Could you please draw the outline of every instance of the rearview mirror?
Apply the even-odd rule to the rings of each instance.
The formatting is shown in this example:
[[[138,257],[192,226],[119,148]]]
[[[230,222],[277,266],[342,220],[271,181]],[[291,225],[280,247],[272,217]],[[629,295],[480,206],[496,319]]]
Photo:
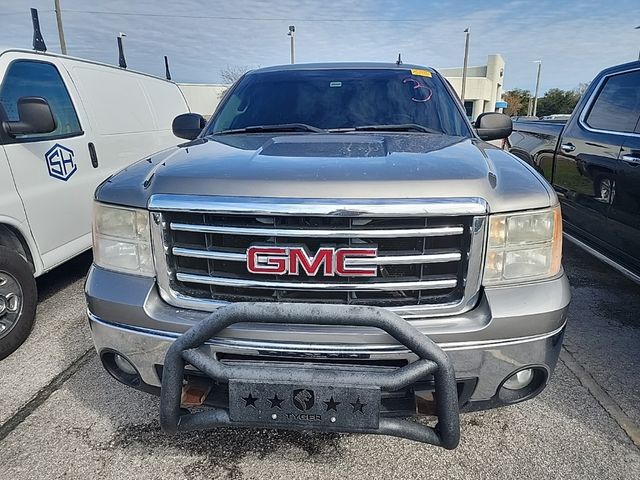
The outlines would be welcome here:
[[[479,115],[475,123],[476,131],[478,135],[481,139],[486,141],[506,138],[509,137],[512,132],[513,127],[511,118],[504,114],[493,112],[489,112]]]
[[[193,113],[187,113],[176,116],[172,123],[172,130],[175,136],[189,140],[196,139],[206,124],[206,120],[201,115]]]
[[[48,103],[43,97],[20,97],[17,103],[18,121],[7,121],[3,122],[3,128],[10,136],[14,137],[18,135],[29,134],[49,133],[54,131],[56,127],[54,116]]]

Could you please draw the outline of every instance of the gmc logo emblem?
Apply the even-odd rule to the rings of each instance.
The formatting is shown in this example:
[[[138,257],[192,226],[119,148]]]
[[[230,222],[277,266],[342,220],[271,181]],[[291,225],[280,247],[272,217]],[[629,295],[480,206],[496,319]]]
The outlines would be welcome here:
[[[377,255],[377,247],[356,248],[352,247],[343,248],[321,247],[314,255],[310,255],[305,247],[299,246],[278,247],[270,246],[250,246],[246,252],[248,272],[257,274],[298,275],[303,272],[310,276],[315,276],[321,271],[324,276],[349,276],[372,277],[377,276],[377,266],[353,265],[348,260],[359,258],[366,258],[375,259]]]

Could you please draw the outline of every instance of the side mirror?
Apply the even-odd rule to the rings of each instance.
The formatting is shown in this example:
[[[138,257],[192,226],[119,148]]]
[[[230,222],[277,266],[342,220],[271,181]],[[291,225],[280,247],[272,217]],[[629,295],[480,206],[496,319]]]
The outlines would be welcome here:
[[[504,114],[493,112],[489,112],[479,115],[475,123],[476,130],[478,135],[481,139],[486,141],[506,138],[509,137],[512,132],[513,126],[511,118]]]
[[[8,134],[13,137],[24,134],[41,134],[53,132],[56,128],[55,119],[48,103],[43,97],[22,97],[18,99],[17,108],[19,121],[7,121],[3,122],[3,127]]]
[[[206,124],[206,120],[201,115],[193,113],[187,113],[176,116],[172,123],[172,130],[175,136],[189,140],[194,140],[200,133]]]

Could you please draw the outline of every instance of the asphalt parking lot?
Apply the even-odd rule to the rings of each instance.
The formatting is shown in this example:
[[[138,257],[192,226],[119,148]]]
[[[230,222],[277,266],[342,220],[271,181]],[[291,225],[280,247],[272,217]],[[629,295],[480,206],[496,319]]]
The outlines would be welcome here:
[[[103,371],[94,352],[84,314],[83,280],[91,258],[86,254],[38,280],[41,300],[35,330],[24,346],[0,364],[0,477],[5,479],[86,478],[281,478],[285,479],[306,478],[576,478],[640,478],[640,302],[640,287],[572,245],[565,245],[565,263],[572,284],[573,298],[564,348],[555,374],[547,390],[534,400],[506,408],[462,415],[462,445],[453,452],[389,437],[240,430],[225,430],[171,437],[161,434],[157,419],[158,399],[121,386]]]

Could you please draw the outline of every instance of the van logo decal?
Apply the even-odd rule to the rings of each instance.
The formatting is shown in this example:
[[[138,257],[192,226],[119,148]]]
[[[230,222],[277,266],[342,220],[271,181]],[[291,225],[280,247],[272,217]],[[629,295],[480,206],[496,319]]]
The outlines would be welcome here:
[[[57,143],[45,153],[45,157],[49,173],[51,177],[66,181],[77,171],[77,166],[74,161],[74,152],[70,149]]]

